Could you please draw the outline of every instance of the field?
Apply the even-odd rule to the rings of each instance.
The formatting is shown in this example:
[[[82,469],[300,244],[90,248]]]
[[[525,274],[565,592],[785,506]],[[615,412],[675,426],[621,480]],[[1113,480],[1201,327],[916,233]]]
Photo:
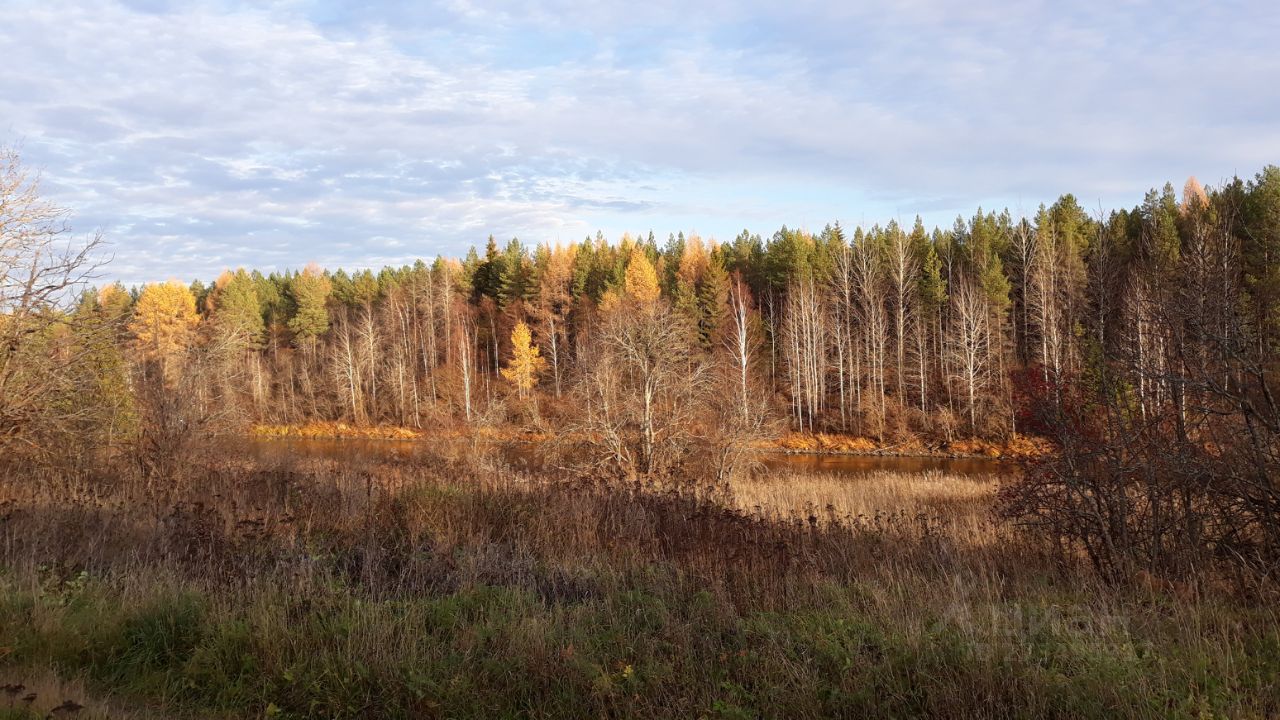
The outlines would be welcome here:
[[[512,469],[460,450],[434,457],[379,461],[199,459],[176,478],[146,480],[129,472],[59,481],[41,477],[6,476],[0,497],[0,682],[25,686],[0,699],[0,718],[39,718],[67,699],[86,706],[77,717],[855,717],[867,715],[953,717],[1271,717],[1280,711],[1280,622],[1275,605],[1210,587],[1175,585],[1143,577],[1121,587],[1100,584],[1087,570],[1059,560],[989,515],[995,479],[882,473],[860,481],[806,474],[745,480],[730,488],[605,485]]]

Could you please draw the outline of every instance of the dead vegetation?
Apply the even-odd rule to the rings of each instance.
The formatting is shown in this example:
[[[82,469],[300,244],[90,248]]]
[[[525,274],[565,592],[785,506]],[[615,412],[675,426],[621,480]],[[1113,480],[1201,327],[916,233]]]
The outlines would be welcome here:
[[[1266,715],[1280,708],[1275,676],[1280,623],[1271,609],[1209,587],[1166,586],[1148,577],[1115,588],[990,517],[991,479],[881,474],[860,482],[817,476],[740,479],[728,487],[685,483],[607,482],[546,471],[517,471],[461,442],[408,458],[283,461],[250,460],[223,447],[195,454],[167,483],[146,482],[127,469],[58,477],[8,467],[0,487],[0,643],[9,649],[0,666],[43,669],[130,703],[157,702],[174,711],[291,717],[718,716],[876,714],[1025,716],[1061,712],[1079,716]]]

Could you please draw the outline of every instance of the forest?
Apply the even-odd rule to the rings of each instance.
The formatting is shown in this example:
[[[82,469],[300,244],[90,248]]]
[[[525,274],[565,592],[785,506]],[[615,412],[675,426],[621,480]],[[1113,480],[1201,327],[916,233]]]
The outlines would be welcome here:
[[[229,268],[218,277],[127,286],[112,282],[105,237],[74,235],[71,212],[42,197],[37,176],[7,150],[0,171],[0,614],[0,664],[41,680],[44,694],[117,695],[90,708],[107,716],[147,716],[138,703],[255,717],[590,716],[831,716],[869,712],[944,718],[958,706],[987,716],[1271,716],[1280,711],[1280,621],[1274,612],[1280,555],[1280,315],[1280,167],[1268,166],[1252,178],[1150,190],[1134,208],[1091,212],[1069,193],[1027,215],[979,209],[945,229],[893,220],[867,227],[789,228],[720,241],[690,233],[601,235],[566,244],[489,238],[481,249],[379,270]],[[815,447],[816,439],[888,455],[979,453],[1022,457],[1000,478],[886,476],[866,487],[807,476],[767,480],[758,460],[768,450]],[[412,438],[431,458],[342,461],[254,456],[239,443],[326,436]],[[507,463],[504,446],[538,457],[523,469]],[[30,687],[10,682],[9,712]]]
[[[1194,366],[1186,351],[1217,339],[1265,352],[1274,343],[1274,251],[1280,171],[1271,166],[1248,183],[1238,180],[1208,193],[1192,178],[1179,199],[1171,186],[1149,192],[1140,206],[1093,218],[1068,194],[1026,219],[982,210],[944,230],[889,223],[850,231],[835,223],[816,233],[784,227],[766,239],[746,232],[726,243],[673,233],[660,246],[653,233],[562,245],[487,242],[484,251],[373,272],[317,268],[280,272],[229,270],[208,283],[172,281],[130,288],[112,284],[86,293],[65,318],[70,329],[115,327],[114,342],[95,349],[95,361],[113,368],[120,389],[130,367],[170,379],[198,355],[200,377],[190,380],[200,402],[221,414],[267,423],[302,423],[315,420],[422,427],[440,421],[529,422],[534,395],[552,412],[590,376],[612,316],[630,302],[660,302],[674,332],[667,342],[680,363],[731,371],[741,412],[749,413],[747,396],[760,396],[796,430],[852,433],[882,440],[910,435],[1008,437],[1018,431],[1032,383],[1069,387],[1111,367],[1146,416],[1171,401],[1185,412]],[[105,380],[95,391],[114,415],[99,424],[109,429],[128,421],[128,409]],[[540,359],[522,381],[504,382],[503,369],[515,356],[535,350]],[[512,331],[521,323],[524,346],[514,347]]]

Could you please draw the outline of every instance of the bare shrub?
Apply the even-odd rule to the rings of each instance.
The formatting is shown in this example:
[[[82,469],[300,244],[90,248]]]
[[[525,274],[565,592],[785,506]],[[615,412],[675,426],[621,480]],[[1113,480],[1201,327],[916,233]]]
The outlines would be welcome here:
[[[587,354],[575,392],[585,413],[571,428],[590,464],[614,476],[632,479],[667,475],[688,456],[695,444],[694,417],[705,408],[708,373],[706,362],[691,346],[692,328],[662,302],[629,303],[606,314],[592,349]]]
[[[25,167],[15,149],[0,147],[0,455],[48,462],[93,409],[82,394],[84,378],[77,370],[92,353],[106,329],[95,338],[86,335],[94,326],[73,325],[69,314],[79,290],[96,276],[102,239],[97,236],[81,239],[72,235],[67,221],[71,212],[41,197],[38,174]]]
[[[188,472],[196,462],[196,455],[210,437],[242,430],[247,420],[240,405],[229,398],[212,392],[203,379],[207,374],[224,365],[226,348],[215,342],[185,349],[176,370],[165,372],[153,363],[141,365],[135,381],[135,391],[139,417],[139,425],[134,459],[145,478],[171,480]]]
[[[1002,488],[999,511],[1067,550],[1081,550],[1100,573],[1113,580],[1128,580],[1140,572],[1176,577],[1206,577],[1215,567],[1251,584],[1276,576],[1280,535],[1273,484],[1280,467],[1250,440],[1259,436],[1243,414],[1224,410],[1192,435],[1178,432],[1183,425],[1175,404],[1141,413],[1131,388],[1112,382],[1092,391],[1046,386],[1031,427],[1051,438],[1061,450],[1031,463],[1022,478]]]

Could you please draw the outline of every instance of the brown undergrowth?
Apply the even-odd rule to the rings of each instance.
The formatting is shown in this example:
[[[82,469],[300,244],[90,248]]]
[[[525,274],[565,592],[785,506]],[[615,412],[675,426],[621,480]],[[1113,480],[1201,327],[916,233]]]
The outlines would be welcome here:
[[[880,442],[868,437],[819,432],[815,433],[787,433],[779,437],[756,442],[753,448],[764,451],[827,454],[854,454],[949,457],[984,457],[1019,460],[1042,457],[1055,451],[1053,445],[1044,438],[1017,434],[1008,441],[995,441],[976,438],[933,441],[918,436],[895,442]],[[476,427],[433,427],[429,429],[418,429],[393,425],[354,425],[338,422],[312,422],[294,425],[255,424],[250,427],[249,436],[261,438],[332,439],[446,440],[477,439],[504,442],[544,442],[552,439],[552,435],[543,432],[526,430],[515,426]]]
[[[904,456],[978,457],[1012,459],[1025,459],[1039,457],[1055,452],[1052,444],[1042,438],[1017,434],[1008,441],[997,441],[975,438],[932,441],[923,437],[912,437],[892,442],[879,442],[869,437],[827,433],[788,433],[778,438],[761,442],[758,447],[764,450],[806,453],[899,455]]]
[[[1181,596],[1149,584],[1114,589],[989,515],[993,479],[882,474],[861,482],[818,476],[755,478],[713,488],[682,478],[659,483],[607,483],[550,471],[520,471],[461,446],[401,459],[247,461],[225,450],[195,458],[164,483],[117,470],[52,477],[10,468],[0,483],[0,643],[8,650],[0,669],[42,668],[92,689],[174,711],[274,717],[826,717],[869,713],[905,716],[1264,716],[1276,710],[1280,649],[1275,612],[1225,597]]]
[[[788,583],[821,578],[845,581],[872,571],[887,561],[924,567],[943,546],[950,556],[965,555],[974,572],[997,570],[1003,558],[956,542],[939,528],[974,519],[971,507],[925,509],[925,494],[910,477],[887,477],[876,509],[869,506],[867,495],[836,479],[808,484],[748,480],[729,488],[693,488],[662,484],[601,484],[482,466],[456,459],[419,457],[410,461],[352,463],[315,459],[264,467],[258,461],[222,460],[203,463],[182,480],[161,487],[92,476],[56,483],[6,484],[3,500],[7,554],[12,562],[27,558],[72,571],[102,574],[150,563],[188,569],[202,578],[232,583],[281,569],[301,578],[316,570],[315,556],[323,556],[350,579],[379,592],[415,592],[477,580],[452,560],[460,549],[499,545],[518,547],[530,558],[555,566],[596,563],[619,569],[671,561],[706,584],[724,587],[736,599],[771,606],[788,593]],[[828,502],[821,488],[841,489],[860,503]],[[909,503],[887,501],[899,490],[917,494]]]

